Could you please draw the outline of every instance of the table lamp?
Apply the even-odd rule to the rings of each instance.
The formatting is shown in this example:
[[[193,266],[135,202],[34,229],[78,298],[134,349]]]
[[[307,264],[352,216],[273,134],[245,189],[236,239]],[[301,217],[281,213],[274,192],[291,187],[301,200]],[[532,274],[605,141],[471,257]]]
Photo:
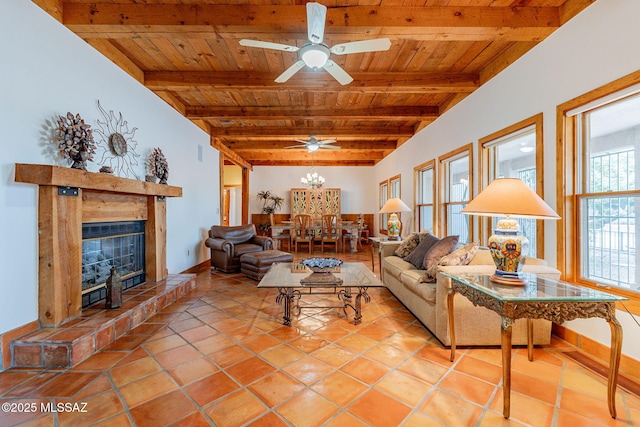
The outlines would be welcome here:
[[[498,221],[493,235],[488,238],[488,245],[493,259],[496,265],[496,270],[491,280],[498,283],[509,284],[522,284],[522,269],[528,253],[529,242],[526,236],[519,233],[520,229],[518,222],[514,218],[541,219],[552,219],[556,220],[560,218],[548,204],[520,179],[512,178],[500,178],[495,180],[489,185],[460,212],[464,214],[494,217],[504,217]]]
[[[399,212],[411,212],[411,210],[400,198],[391,198],[386,202],[379,212],[380,213],[390,213],[387,224],[388,240],[401,240],[400,233],[401,235],[402,224],[397,214]]]

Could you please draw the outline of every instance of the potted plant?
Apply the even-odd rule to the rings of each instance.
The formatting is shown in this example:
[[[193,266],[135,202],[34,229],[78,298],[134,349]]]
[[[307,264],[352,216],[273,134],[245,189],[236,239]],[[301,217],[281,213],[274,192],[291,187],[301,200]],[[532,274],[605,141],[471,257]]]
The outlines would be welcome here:
[[[257,195],[258,200],[262,201],[262,214],[267,214],[267,222],[258,225],[258,229],[265,234],[268,234],[269,230],[271,226],[270,221],[268,221],[268,215],[275,213],[281,208],[284,202],[283,198],[273,193],[268,190],[264,191],[260,191]]]

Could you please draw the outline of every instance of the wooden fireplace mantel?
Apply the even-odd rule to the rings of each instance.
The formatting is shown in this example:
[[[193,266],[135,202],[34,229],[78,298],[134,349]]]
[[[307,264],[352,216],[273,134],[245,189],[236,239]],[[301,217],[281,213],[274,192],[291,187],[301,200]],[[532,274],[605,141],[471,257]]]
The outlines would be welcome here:
[[[148,281],[158,281],[167,276],[166,259],[166,197],[182,197],[182,188],[118,177],[108,174],[96,173],[50,165],[16,164],[15,181],[39,185],[38,208],[39,281],[39,319],[42,327],[55,327],[79,317],[82,311],[82,223],[136,220],[145,220],[146,277]]]
[[[15,181],[40,185],[67,187],[72,187],[118,193],[175,197],[181,197],[183,188],[119,177],[108,174],[96,173],[80,170],[49,165],[23,164],[16,164]]]

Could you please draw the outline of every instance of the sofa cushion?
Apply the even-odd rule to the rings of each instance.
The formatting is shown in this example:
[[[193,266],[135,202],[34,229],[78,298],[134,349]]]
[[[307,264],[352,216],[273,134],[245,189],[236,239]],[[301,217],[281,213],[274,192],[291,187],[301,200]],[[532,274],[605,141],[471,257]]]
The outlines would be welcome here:
[[[241,243],[235,245],[235,257],[241,257],[243,254],[256,252],[263,251],[263,248],[259,245],[247,243]]]
[[[385,277],[388,274],[399,280],[401,273],[407,270],[415,269],[415,267],[401,258],[397,256],[392,255],[384,258],[383,268]]]
[[[410,263],[418,269],[424,269],[423,263],[426,253],[436,244],[441,240],[430,234],[428,234],[422,239],[418,245],[404,260]]]
[[[409,270],[402,273],[400,278],[403,285],[425,301],[435,304],[436,300],[436,283],[426,283],[419,281],[423,275],[423,271],[415,270]]]
[[[448,236],[435,243],[427,252],[423,261],[423,266],[427,271],[430,281],[435,281],[435,271],[441,258],[451,253],[454,247],[458,243],[459,236]]]

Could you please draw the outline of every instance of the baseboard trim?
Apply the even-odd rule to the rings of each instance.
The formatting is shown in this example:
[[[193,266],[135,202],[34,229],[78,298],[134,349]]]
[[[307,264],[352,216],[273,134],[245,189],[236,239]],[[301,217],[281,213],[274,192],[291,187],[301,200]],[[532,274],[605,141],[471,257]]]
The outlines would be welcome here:
[[[208,259],[188,269],[181,272],[181,274],[195,274],[201,271],[210,267],[210,259]]]
[[[552,334],[577,347],[577,351],[569,351],[562,353],[593,372],[605,378],[608,378],[609,369],[610,347],[579,334],[563,326],[554,323],[552,329]],[[621,357],[620,368],[618,376],[618,386],[640,398],[640,362],[630,357],[623,354]]]

